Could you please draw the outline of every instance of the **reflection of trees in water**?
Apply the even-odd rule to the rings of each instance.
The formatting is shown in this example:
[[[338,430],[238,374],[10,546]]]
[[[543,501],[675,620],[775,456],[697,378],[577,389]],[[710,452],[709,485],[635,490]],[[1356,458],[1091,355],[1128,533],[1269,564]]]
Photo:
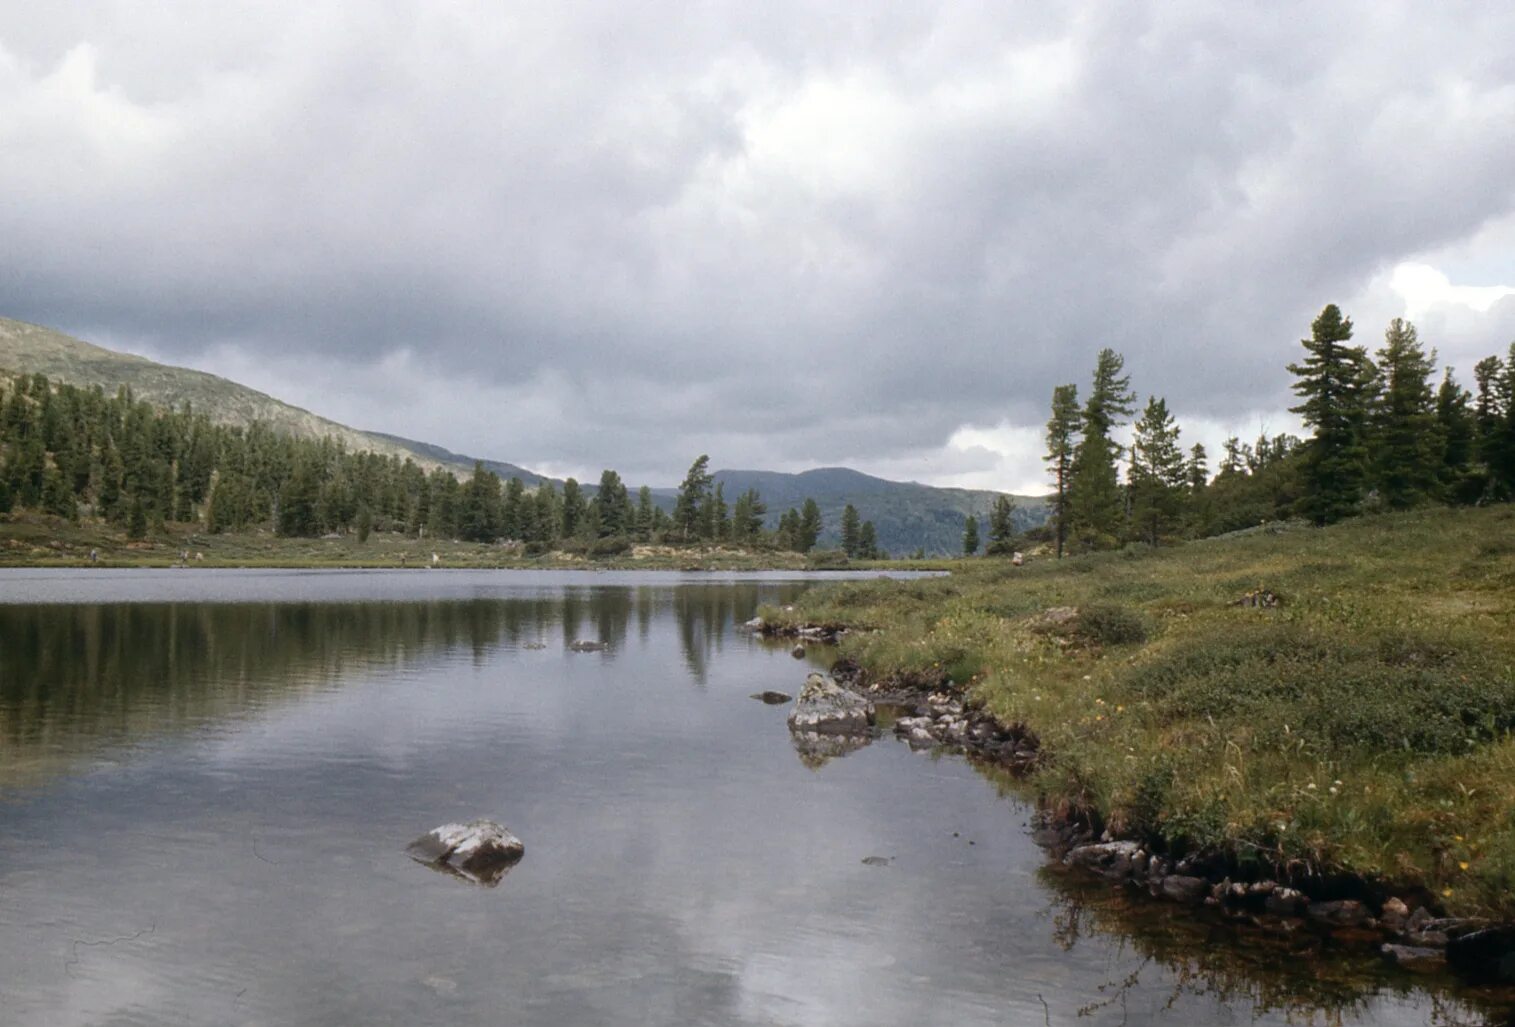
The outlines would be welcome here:
[[[791,601],[808,586],[797,582],[765,587],[753,582],[727,582],[704,585],[686,585],[673,592],[673,604],[686,666],[694,679],[702,685],[706,682],[711,661],[722,650],[732,625],[750,618],[765,600],[781,604]]]
[[[1038,875],[1052,896],[1049,910],[1053,938],[1066,952],[1087,939],[1114,939],[1122,951],[1141,960],[1135,968],[1101,986],[1102,997],[1079,1011],[1081,1016],[1124,1009],[1127,997],[1168,989],[1167,1010],[1189,997],[1237,1007],[1255,1017],[1280,1012],[1291,1023],[1330,1025],[1373,1022],[1374,1000],[1389,995],[1415,995],[1430,1006],[1431,1023],[1453,1027],[1510,1023],[1508,998],[1468,993],[1448,977],[1412,977],[1390,967],[1371,951],[1336,944],[1309,929],[1290,932],[1229,924],[1210,912],[1158,901],[1133,891],[1049,865]]]
[[[478,665],[502,645],[516,647],[548,640],[557,628],[565,645],[579,639],[609,642],[608,660],[625,644],[633,615],[640,639],[648,640],[657,617],[672,615],[689,672],[701,683],[735,616],[748,617],[765,597],[786,601],[803,585],[760,586],[753,583],[571,588],[524,597],[413,602],[179,603],[0,605],[0,773],[25,761],[81,753],[101,741],[172,729],[235,714],[277,698],[298,696],[375,668],[412,666],[465,650]]]

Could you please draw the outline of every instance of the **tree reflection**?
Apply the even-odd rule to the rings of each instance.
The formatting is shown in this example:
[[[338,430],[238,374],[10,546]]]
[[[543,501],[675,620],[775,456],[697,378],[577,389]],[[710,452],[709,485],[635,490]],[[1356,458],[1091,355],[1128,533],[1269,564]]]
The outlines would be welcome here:
[[[478,666],[502,649],[535,648],[557,636],[562,647],[581,640],[608,643],[600,658],[613,660],[633,636],[644,646],[656,644],[655,624],[667,616],[692,682],[703,684],[735,621],[750,617],[763,600],[787,601],[805,586],[801,583],[712,582],[675,585],[565,587],[518,597],[422,601],[43,604],[0,605],[0,786],[46,771],[48,764],[92,751],[100,743],[189,727],[330,687],[381,668],[406,669],[465,651]]]

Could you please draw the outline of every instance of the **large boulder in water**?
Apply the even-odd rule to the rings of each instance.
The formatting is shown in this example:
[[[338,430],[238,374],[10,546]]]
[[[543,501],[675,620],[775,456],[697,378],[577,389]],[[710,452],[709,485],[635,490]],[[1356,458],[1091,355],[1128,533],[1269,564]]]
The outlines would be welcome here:
[[[793,732],[855,736],[868,734],[875,721],[875,708],[869,700],[840,686],[829,675],[810,673],[787,720],[790,728]]]
[[[407,853],[418,861],[492,888],[524,854],[524,844],[507,829],[492,820],[478,819],[465,824],[451,823],[440,826],[416,839],[407,849]]]

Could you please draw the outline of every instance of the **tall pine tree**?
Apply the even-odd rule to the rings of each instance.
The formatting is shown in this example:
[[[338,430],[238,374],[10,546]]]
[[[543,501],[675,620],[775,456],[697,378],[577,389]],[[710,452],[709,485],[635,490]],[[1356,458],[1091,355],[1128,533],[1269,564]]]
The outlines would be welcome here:
[[[1420,346],[1414,325],[1396,317],[1387,328],[1384,345],[1378,352],[1378,363],[1382,376],[1382,387],[1373,411],[1372,425],[1375,445],[1374,473],[1382,501],[1392,509],[1406,509],[1428,501],[1438,494],[1443,445],[1430,378],[1434,362]]]
[[[1082,434],[1075,451],[1069,475],[1067,495],[1069,533],[1086,548],[1112,545],[1118,541],[1124,517],[1124,504],[1116,464],[1123,448],[1113,439],[1113,433],[1133,411],[1134,394],[1131,390],[1129,376],[1123,374],[1124,360],[1114,350],[1106,348],[1099,353],[1089,396],[1082,412],[1080,428]]]
[[[1314,436],[1307,441],[1303,469],[1304,490],[1297,507],[1301,514],[1318,524],[1333,523],[1356,512],[1361,502],[1367,466],[1365,435],[1367,413],[1366,400],[1372,378],[1369,363],[1363,348],[1347,345],[1352,337],[1352,324],[1334,304],[1326,306],[1312,324],[1312,337],[1302,342],[1308,354],[1302,362],[1288,366],[1298,379],[1292,386],[1303,402],[1291,411],[1301,414],[1305,424],[1314,428]]]
[[[1053,476],[1054,492],[1049,498],[1050,515],[1054,526],[1057,557],[1061,558],[1064,554],[1068,529],[1068,491],[1081,421],[1077,401],[1077,390],[1074,384],[1054,387],[1051,408],[1051,416],[1046,427],[1047,452],[1045,459]]]
[[[1136,423],[1129,470],[1132,519],[1136,533],[1154,546],[1177,531],[1181,524],[1187,483],[1187,470],[1183,453],[1179,445],[1179,430],[1163,399],[1151,396],[1142,416]]]

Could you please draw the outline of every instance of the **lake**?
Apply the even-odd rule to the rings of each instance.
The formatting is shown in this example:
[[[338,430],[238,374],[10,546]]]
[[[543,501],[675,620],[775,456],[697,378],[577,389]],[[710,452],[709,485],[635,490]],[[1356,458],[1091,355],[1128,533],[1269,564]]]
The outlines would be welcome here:
[[[961,1024],[1498,1023],[1508,1013],[1440,978],[1411,978],[1365,953],[1223,925],[1050,868],[1028,835],[1029,799],[1011,778],[958,757],[914,753],[890,735],[829,762],[800,758],[785,726],[786,710],[747,697],[768,688],[792,693],[829,655],[816,648],[803,661],[740,630],[761,604],[787,602],[818,579],[780,574],[0,570],[0,1022],[7,1024]],[[526,856],[492,889],[414,863],[404,847],[432,826],[477,817],[497,818],[525,841]],[[577,640],[606,641],[605,652],[571,652]]]

